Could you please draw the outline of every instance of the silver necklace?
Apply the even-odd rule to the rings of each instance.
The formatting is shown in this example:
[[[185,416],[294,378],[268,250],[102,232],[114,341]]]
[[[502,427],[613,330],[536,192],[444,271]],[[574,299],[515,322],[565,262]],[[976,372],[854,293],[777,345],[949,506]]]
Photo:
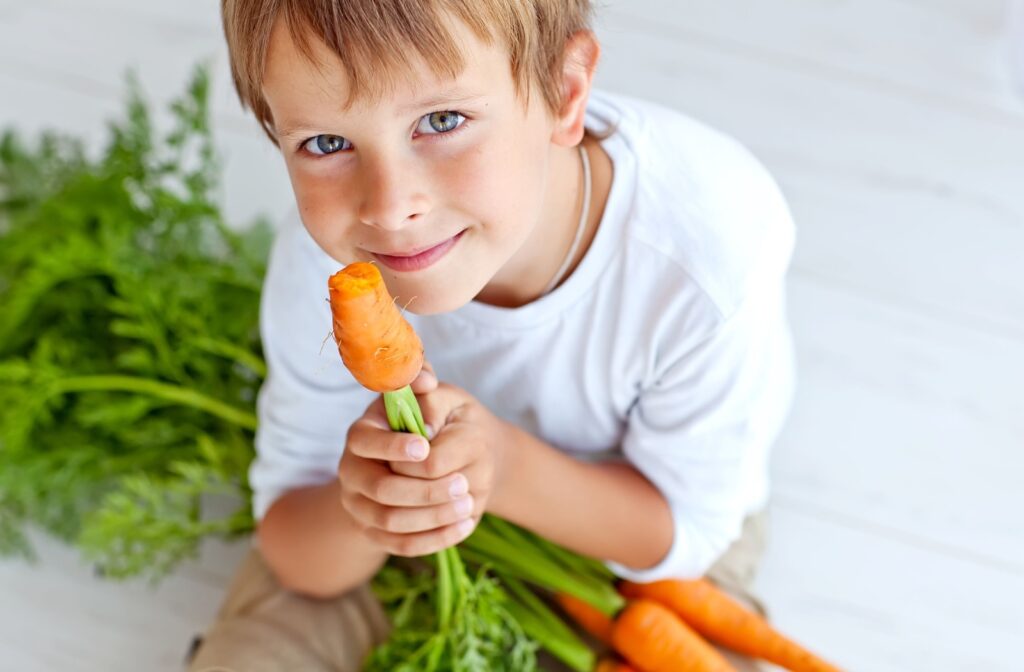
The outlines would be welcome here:
[[[582,209],[575,236],[569,251],[559,270],[540,295],[544,296],[555,288],[562,279],[568,268],[575,254],[580,243],[587,219],[591,193],[591,183],[589,159],[582,143],[578,147],[583,166],[583,172],[584,188]]]

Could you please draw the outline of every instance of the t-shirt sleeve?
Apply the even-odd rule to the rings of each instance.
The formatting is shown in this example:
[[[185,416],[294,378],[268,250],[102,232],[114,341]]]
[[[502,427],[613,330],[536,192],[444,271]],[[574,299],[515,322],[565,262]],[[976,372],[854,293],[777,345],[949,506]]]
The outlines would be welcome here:
[[[792,343],[786,319],[784,280],[764,286],[749,294],[731,316],[724,317],[692,346],[665,353],[651,382],[642,390],[630,413],[622,445],[623,455],[660,490],[671,508],[675,538],[666,556],[656,566],[638,570],[608,561],[607,566],[619,576],[642,583],[670,577],[689,578],[701,577],[739,534],[751,501],[767,500],[766,483],[767,455],[788,414],[793,390]]]
[[[327,285],[328,276],[339,268],[318,248],[296,217],[285,223],[275,238],[261,295],[260,330],[268,372],[257,399],[258,426],[255,437],[256,456],[249,469],[249,481],[253,491],[252,509],[255,520],[261,520],[274,501],[289,490],[328,482],[335,477],[348,430],[376,396],[358,384],[343,365],[331,334],[331,319]]]

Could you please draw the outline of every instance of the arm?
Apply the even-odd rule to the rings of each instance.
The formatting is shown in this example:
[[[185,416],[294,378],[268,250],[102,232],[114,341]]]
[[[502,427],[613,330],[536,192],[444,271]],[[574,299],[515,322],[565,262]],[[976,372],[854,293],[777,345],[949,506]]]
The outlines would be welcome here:
[[[366,494],[394,496],[395,486],[408,494],[411,485],[422,487],[424,498],[440,503],[444,513],[449,514],[449,481],[433,482],[395,480],[386,459],[405,458],[406,435],[393,432],[388,426],[382,398],[378,396],[349,428],[337,470],[338,478],[323,484],[292,489],[279,497],[270,505],[257,529],[260,546],[267,563],[283,585],[291,590],[314,597],[326,598],[341,594],[373,577],[389,557],[389,550],[376,528],[383,520],[366,509]],[[437,387],[437,381],[428,362],[410,386],[421,395]],[[438,532],[438,549],[453,545],[451,524]],[[418,521],[427,529],[454,520],[437,520],[428,514],[427,521]],[[411,555],[424,555],[433,550],[416,545]],[[352,510],[362,513],[362,522],[353,516]],[[380,451],[379,461],[367,455]],[[416,513],[416,509],[409,505],[403,511]],[[381,490],[382,483],[391,489]],[[429,540],[419,538],[419,544]]]
[[[268,565],[286,588],[311,597],[326,598],[340,594],[372,578],[389,556],[364,536],[341,504],[340,481],[334,480],[322,485],[305,487],[290,491],[276,500],[267,511],[257,530],[260,549]]]
[[[508,452],[507,474],[503,482],[514,485],[494,494],[492,512],[581,554],[617,562],[630,567],[646,568],[654,565],[667,554],[673,539],[673,522],[669,506],[658,490],[634,468],[624,463],[586,463],[571,457],[514,425],[508,424],[512,445]]]

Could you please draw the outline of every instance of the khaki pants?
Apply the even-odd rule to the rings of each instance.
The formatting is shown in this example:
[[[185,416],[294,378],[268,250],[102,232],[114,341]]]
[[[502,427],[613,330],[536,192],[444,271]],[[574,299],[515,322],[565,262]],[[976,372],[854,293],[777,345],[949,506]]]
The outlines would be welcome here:
[[[366,583],[336,598],[320,600],[303,597],[281,587],[255,547],[243,561],[228,590],[215,622],[193,646],[194,652],[187,672],[357,672],[367,651],[388,637],[389,624],[382,608]],[[764,544],[767,514],[763,512],[746,520],[742,535],[715,564],[707,577],[747,606],[767,616],[763,605],[750,591]],[[743,657],[723,651],[738,672],[749,672],[769,669]],[[569,669],[543,654],[540,659],[542,669],[552,671]]]

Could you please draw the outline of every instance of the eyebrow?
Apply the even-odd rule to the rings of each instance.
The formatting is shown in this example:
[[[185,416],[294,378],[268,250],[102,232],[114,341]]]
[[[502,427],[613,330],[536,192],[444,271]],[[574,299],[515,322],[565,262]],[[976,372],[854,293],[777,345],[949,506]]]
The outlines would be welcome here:
[[[402,105],[397,108],[400,113],[405,114],[414,111],[435,108],[442,106],[454,106],[471,102],[484,98],[484,94],[455,89]],[[277,137],[287,139],[307,134],[321,125],[302,120],[286,124],[277,133]]]
[[[461,89],[453,89],[415,102],[400,106],[398,109],[402,112],[407,112],[444,105],[449,105],[474,101],[483,97],[483,94],[460,90]]]

